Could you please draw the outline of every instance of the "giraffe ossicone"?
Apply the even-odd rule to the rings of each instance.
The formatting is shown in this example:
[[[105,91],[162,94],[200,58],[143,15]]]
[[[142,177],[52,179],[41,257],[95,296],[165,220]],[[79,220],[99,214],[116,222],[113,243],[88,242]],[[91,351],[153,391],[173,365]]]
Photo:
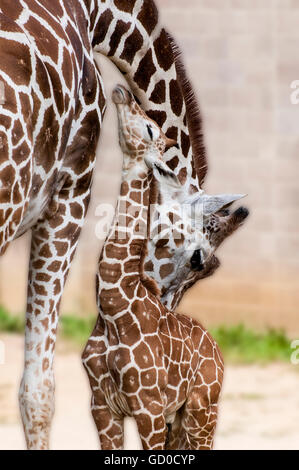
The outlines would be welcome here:
[[[101,449],[110,450],[123,448],[124,418],[129,415],[135,419],[143,448],[152,450],[171,449],[212,449],[217,417],[217,406],[223,378],[223,362],[219,348],[207,331],[196,321],[183,315],[174,314],[161,303],[153,281],[144,274],[144,259],[147,248],[151,213],[148,209],[152,196],[153,189],[151,185],[152,173],[149,168],[172,179],[171,171],[162,159],[166,146],[166,137],[158,126],[148,118],[125,88],[118,86],[112,94],[118,113],[120,144],[123,151],[122,182],[114,219],[110,232],[104,244],[99,262],[97,281],[97,298],[99,314],[96,325],[83,352],[82,359],[89,378],[92,392],[92,412],[98,431]],[[146,227],[146,237],[142,236],[135,229],[141,225]],[[119,232],[124,232],[127,236],[118,238]],[[125,221],[124,231],[121,224]],[[126,217],[122,212],[125,207]],[[127,215],[132,212],[134,217]]]

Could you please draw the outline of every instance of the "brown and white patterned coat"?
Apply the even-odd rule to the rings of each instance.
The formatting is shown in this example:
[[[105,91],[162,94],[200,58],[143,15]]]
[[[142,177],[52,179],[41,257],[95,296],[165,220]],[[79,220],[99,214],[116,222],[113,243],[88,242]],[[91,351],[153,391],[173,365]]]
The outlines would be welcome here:
[[[0,249],[3,253],[10,241],[31,228],[32,232],[26,317],[25,363],[20,393],[20,405],[28,448],[48,448],[49,428],[54,409],[53,399],[54,391],[53,362],[59,306],[62,292],[88,206],[96,146],[105,106],[105,100],[100,76],[95,66],[88,28],[88,13],[84,2],[41,1],[29,0],[16,1],[0,0],[0,74],[2,103],[0,109]]]
[[[93,58],[94,50],[108,56],[125,76],[147,113],[159,123],[169,138],[175,138],[179,145],[179,149],[171,148],[166,155],[169,166],[184,185],[186,194],[196,193],[207,172],[199,112],[189,83],[186,78],[176,46],[159,22],[157,8],[152,0],[18,0],[0,0],[0,88],[1,96],[0,119],[0,250],[2,254],[10,242],[28,230],[32,231],[26,316],[25,364],[20,393],[20,405],[28,448],[48,448],[50,427],[54,409],[54,386],[53,363],[59,307],[65,283],[87,210],[95,161],[95,151],[105,107],[105,99],[102,80]],[[165,251],[158,263],[169,263],[169,254]]]
[[[148,116],[156,121],[167,137],[176,141],[177,145],[166,150],[165,159],[169,167],[176,175],[180,184],[180,207],[184,204],[190,206],[190,200],[195,205],[201,193],[201,188],[207,173],[207,163],[200,111],[191,85],[186,74],[179,48],[170,34],[161,26],[157,9],[152,0],[105,0],[99,5],[94,3],[93,19],[94,37],[93,43],[95,51],[108,56],[123,74],[130,87]],[[159,242],[157,247],[157,233],[156,229],[159,224],[159,205],[157,205],[157,216],[153,222],[145,268],[146,273],[155,279],[163,294],[162,300],[175,307],[181,298],[182,286],[173,281],[178,280],[177,261],[171,256],[175,251],[179,257],[178,239],[173,236],[177,231],[178,224],[168,221],[172,228],[169,232],[170,236],[166,241],[159,232]],[[220,264],[215,256],[204,259],[201,271],[194,271],[190,262],[192,252],[184,266],[184,292],[197,281],[213,274]],[[212,216],[218,219],[218,225],[227,236],[239,226],[246,216],[240,217],[233,229],[233,220],[222,219],[220,213]],[[183,251],[190,250],[190,244],[186,238],[182,247]],[[205,224],[210,224],[209,220],[205,219]],[[231,198],[231,202],[239,198]],[[231,231],[227,230],[229,225]]]

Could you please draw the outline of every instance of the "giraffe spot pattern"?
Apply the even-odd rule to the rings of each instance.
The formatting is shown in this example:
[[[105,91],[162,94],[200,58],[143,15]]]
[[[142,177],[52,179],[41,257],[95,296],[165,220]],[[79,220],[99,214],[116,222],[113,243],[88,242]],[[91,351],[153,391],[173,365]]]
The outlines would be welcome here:
[[[116,50],[118,46],[123,35],[124,34],[128,31],[130,27],[130,23],[127,23],[121,20],[118,20],[117,25],[116,23],[115,29],[112,35],[111,34],[110,45],[110,51],[108,52],[108,56],[114,56]]]
[[[168,71],[172,66],[174,62],[173,53],[173,51],[169,42],[165,29],[162,29],[162,30],[158,38],[155,40],[154,44],[155,54],[158,61],[159,65],[164,71]]]
[[[180,88],[177,81],[175,80],[171,80],[169,86],[169,91],[170,97],[171,107],[173,111],[176,116],[180,116],[183,108],[183,99]]]
[[[103,42],[106,37],[108,30],[109,27],[113,19],[113,15],[110,9],[107,9],[102,13],[101,18],[101,28],[97,28],[97,29],[94,35],[93,42],[93,47]]]
[[[156,69],[153,62],[152,51],[148,50],[140,62],[136,72],[134,76],[134,80],[140,89],[146,92],[148,88],[152,75],[155,73]]]
[[[156,122],[159,126],[159,127],[163,127],[164,124],[167,118],[166,112],[164,111],[147,111],[147,115]]]
[[[125,42],[125,44],[122,52],[120,56],[120,58],[130,64],[132,64],[137,52],[138,52],[143,44],[143,38],[137,27],[135,27],[134,31],[128,37]]]
[[[115,5],[119,10],[124,11],[128,13],[132,13],[133,11],[136,0],[114,0]]]
[[[15,211],[0,211],[7,229],[1,236],[1,242],[6,243],[15,233],[15,227],[22,222],[21,231],[33,225],[32,250],[28,292],[27,322],[39,339],[35,347],[40,358],[46,356],[43,368],[45,373],[40,382],[42,402],[40,408],[44,421],[51,422],[53,397],[52,362],[60,298],[79,235],[82,222],[88,206],[91,179],[99,127],[105,108],[105,99],[101,89],[101,79],[94,66],[89,39],[95,47],[102,43],[106,54],[114,52],[116,61],[121,54],[133,62],[142,46],[141,39],[146,39],[145,31],[150,35],[157,26],[158,14],[155,4],[150,0],[140,2],[134,36],[124,42],[124,48],[119,47],[122,37],[128,34],[127,24],[132,24],[128,15],[136,5],[135,1],[126,2],[122,1],[102,2],[91,12],[86,2],[77,1],[75,11],[71,2],[61,2],[57,0],[44,0],[42,6],[33,0],[23,0],[22,5],[3,0],[1,4],[1,25],[4,32],[13,32],[21,38],[14,52],[24,51],[18,57],[19,63],[10,65],[10,56],[6,66],[17,72],[11,78],[14,84],[5,83],[6,101],[2,108],[23,117],[21,135],[15,134],[14,160],[24,159],[11,192],[15,205],[21,204]],[[158,36],[150,53],[136,60],[136,78],[147,93],[156,71],[156,61],[167,88],[169,81],[161,72],[170,70],[174,63],[174,56],[167,32],[157,29]],[[27,404],[26,397],[31,395],[30,384],[23,382],[20,395],[28,446],[44,448],[48,446],[46,435],[48,424],[38,437],[34,430],[40,425],[38,412]],[[146,445],[158,446],[165,433],[163,420],[158,416],[154,426],[157,432],[147,440]],[[109,423],[104,445],[121,445],[118,424]],[[158,362],[162,354],[162,344],[150,337],[145,339]],[[99,303],[109,310],[114,291],[107,288],[100,296]],[[50,276],[48,294],[39,296],[36,290],[46,285],[39,276],[42,271]],[[169,110],[169,117],[161,108],[156,116],[161,126],[171,121],[173,111]],[[156,322],[159,317],[159,309],[152,300],[143,300]],[[34,153],[32,129],[37,128],[39,120],[48,125],[42,127]],[[156,363],[159,371],[157,380],[162,389],[167,383],[167,377],[160,363]],[[42,321],[44,311],[50,323],[41,323],[33,327],[30,321],[31,315],[38,315]],[[117,303],[112,314],[121,312],[129,306],[127,301]],[[67,174],[60,188],[56,188],[60,167]],[[155,92],[152,99],[163,101],[164,91],[161,83],[161,89]],[[36,195],[45,194],[45,200],[41,207],[35,207]],[[4,162],[8,151],[8,143],[4,133],[2,145]],[[141,396],[145,401],[146,396],[139,393],[132,401],[132,406],[138,408]],[[111,341],[115,343],[117,335],[113,322],[110,323]],[[3,118],[5,129],[11,129],[14,125],[14,120]],[[126,332],[133,342],[137,332],[134,326]],[[13,21],[23,12],[22,29]],[[31,91],[19,91],[16,85],[18,80]],[[91,31],[86,31],[86,14],[90,14]],[[34,209],[39,219],[26,220],[26,214],[32,214]],[[32,175],[32,155],[38,163]],[[152,412],[158,414],[161,408],[157,405],[152,407]],[[105,342],[100,342],[97,346],[101,352]],[[100,320],[97,325],[100,332],[103,326]],[[143,326],[146,332],[147,320],[145,316]],[[102,417],[97,423],[104,422],[105,412]],[[126,291],[131,291],[131,286],[125,285]],[[139,294],[142,298],[144,291],[141,287]],[[46,327],[48,334],[41,337]],[[175,393],[176,402],[181,394]],[[150,112],[157,112],[154,105]],[[71,133],[78,126],[78,133]],[[154,388],[153,393],[158,393],[158,388]],[[123,402],[121,409],[127,409]],[[73,143],[69,146],[70,135]],[[25,145],[21,140],[25,135]],[[195,169],[193,164],[192,173],[193,177]],[[23,28],[29,33],[24,35]],[[36,41],[27,40],[35,37]]]
[[[164,103],[166,98],[166,87],[165,80],[160,80],[155,86],[155,87],[149,99],[149,100],[153,102],[153,103],[160,104]]]
[[[194,448],[211,448],[216,421],[217,404],[222,381],[223,363],[216,344],[198,322],[179,314],[173,314],[162,305],[158,296],[152,293],[143,272],[144,255],[149,240],[141,240],[135,230],[127,234],[124,245],[114,240],[114,233],[123,218],[127,228],[131,223],[135,229],[148,224],[147,206],[152,197],[152,176],[144,172],[140,154],[147,151],[146,145],[139,146],[138,137],[125,126],[127,118],[133,128],[134,118],[147,119],[139,108],[134,105],[131,113],[127,112],[119,121],[128,152],[132,159],[132,164],[124,163],[122,183],[114,221],[104,245],[100,259],[97,287],[99,300],[99,316],[96,328],[83,353],[83,363],[91,380],[93,395],[93,412],[102,444],[111,449],[113,436],[119,432],[114,421],[107,434],[100,419],[99,410],[113,411],[119,422],[127,415],[135,417],[144,449],[164,449],[166,437],[166,416],[174,416],[179,412],[189,442],[196,436]],[[158,239],[155,246],[155,260],[162,259],[159,274],[163,280],[175,270],[167,239]],[[168,211],[169,222],[177,226],[177,235],[184,241],[182,218],[174,211]],[[171,429],[169,439],[170,448],[186,448],[188,443],[179,444],[175,432]],[[157,236],[170,226],[158,220],[156,231]],[[106,344],[99,353],[97,343]],[[211,387],[216,384],[220,387],[213,387],[213,402],[211,402]],[[148,269],[155,269],[154,262],[147,264]],[[116,272],[120,274],[119,280],[113,279]],[[142,149],[136,160],[135,151]],[[108,289],[104,288],[109,283],[115,287]],[[180,170],[179,177],[187,178]],[[163,152],[157,143],[157,152]],[[113,325],[117,332],[111,333]],[[169,256],[168,262],[163,261]]]
[[[156,6],[153,0],[144,0],[142,7],[137,17],[137,18],[141,23],[146,30],[149,35],[152,33],[158,22],[158,11]]]

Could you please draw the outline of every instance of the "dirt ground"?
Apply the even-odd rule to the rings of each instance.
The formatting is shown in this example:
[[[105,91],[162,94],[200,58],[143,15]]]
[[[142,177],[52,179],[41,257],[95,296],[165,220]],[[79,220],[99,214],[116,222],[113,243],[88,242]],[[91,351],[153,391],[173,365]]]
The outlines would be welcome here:
[[[216,449],[299,449],[299,367],[283,364],[272,364],[264,367],[255,365],[245,366],[237,366],[227,365],[216,440]],[[59,341],[56,359],[56,410],[52,432],[51,449],[97,449],[97,438],[89,412],[89,391],[85,375],[80,362],[80,353],[67,343]],[[5,344],[5,361],[0,367],[0,450],[9,449],[24,449],[24,441],[18,411],[17,392],[22,366],[23,337],[15,335],[0,335],[0,340]],[[135,443],[131,440],[125,447],[129,449],[135,448]]]

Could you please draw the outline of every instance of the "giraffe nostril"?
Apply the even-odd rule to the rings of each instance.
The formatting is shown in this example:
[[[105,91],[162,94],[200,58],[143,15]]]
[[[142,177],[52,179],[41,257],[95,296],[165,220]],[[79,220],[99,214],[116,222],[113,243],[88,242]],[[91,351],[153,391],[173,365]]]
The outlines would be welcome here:
[[[191,268],[196,271],[202,271],[204,268],[202,253],[200,249],[199,250],[195,250],[192,256],[190,261],[191,265]]]

